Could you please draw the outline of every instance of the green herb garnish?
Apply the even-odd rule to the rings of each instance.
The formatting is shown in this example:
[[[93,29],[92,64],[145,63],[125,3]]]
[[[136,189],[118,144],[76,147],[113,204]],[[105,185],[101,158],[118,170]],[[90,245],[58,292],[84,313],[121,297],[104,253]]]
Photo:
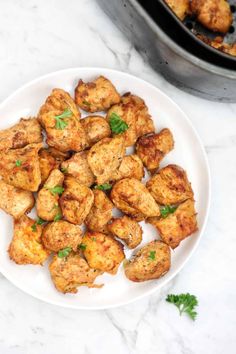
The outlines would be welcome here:
[[[68,173],[68,169],[63,167],[61,167],[61,172],[64,173]]]
[[[16,160],[15,164],[18,168],[19,167],[22,165],[22,161],[20,160]]]
[[[35,232],[37,231],[36,221],[31,227],[32,231]]]
[[[109,124],[113,134],[119,134],[125,132],[129,127],[127,123],[123,120],[122,120],[120,116],[114,112],[110,115]]]
[[[84,251],[86,249],[87,245],[82,243],[79,245],[79,248]]]
[[[174,213],[176,211],[177,207],[173,206],[166,205],[166,206],[160,208],[160,212],[162,217],[165,218],[170,214]]]
[[[61,220],[62,216],[61,212],[60,214],[59,212],[54,218],[54,222]]]
[[[37,230],[37,226],[35,225],[41,225],[45,223],[47,221],[42,220],[44,219],[38,218],[35,222],[31,227],[33,232],[36,232]]]
[[[87,106],[90,106],[91,105],[88,101],[84,100],[82,103]]]
[[[45,187],[46,189],[50,191],[53,195],[58,195],[56,194],[60,195],[64,192],[64,188],[60,186],[56,186],[51,188],[46,186]]]
[[[58,257],[60,258],[64,258],[68,256],[72,250],[72,249],[71,247],[67,247],[63,249],[58,252]]]
[[[104,191],[109,190],[112,188],[112,185],[108,183],[105,183],[101,185],[97,185],[93,188],[95,189]]]
[[[55,116],[56,124],[56,129],[63,130],[68,124],[68,122],[63,119],[68,118],[72,116],[72,111],[67,108],[66,108],[62,114],[58,115]]]
[[[188,293],[184,294],[177,295],[171,294],[170,294],[167,296],[166,301],[175,305],[179,310],[180,315],[185,312],[186,313],[189,315],[192,320],[195,320],[197,315],[197,312],[195,311],[194,310],[197,305],[198,305],[198,301],[195,295],[191,295]]]
[[[150,251],[149,256],[148,255],[149,260],[153,260],[151,261],[155,260],[156,256],[156,251]]]

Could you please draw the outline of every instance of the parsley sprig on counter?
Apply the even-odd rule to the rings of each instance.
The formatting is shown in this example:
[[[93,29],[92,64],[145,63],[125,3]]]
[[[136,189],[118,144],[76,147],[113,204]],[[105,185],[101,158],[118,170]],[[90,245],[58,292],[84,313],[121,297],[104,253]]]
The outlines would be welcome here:
[[[123,120],[122,120],[120,116],[114,112],[110,114],[110,117],[109,122],[112,133],[116,134],[120,134],[126,131],[129,127],[127,123]]]
[[[198,312],[194,311],[196,306],[198,305],[198,301],[195,295],[191,295],[188,293],[184,294],[178,294],[180,295],[169,294],[166,299],[166,301],[175,305],[179,310],[180,315],[182,315],[184,313],[188,314],[191,319],[194,320],[196,319],[197,313]]]
[[[59,115],[57,115],[55,116],[56,124],[56,129],[63,130],[68,124],[68,122],[64,120],[64,118],[68,118],[72,116],[72,111],[67,108],[68,109],[65,109],[63,113]]]

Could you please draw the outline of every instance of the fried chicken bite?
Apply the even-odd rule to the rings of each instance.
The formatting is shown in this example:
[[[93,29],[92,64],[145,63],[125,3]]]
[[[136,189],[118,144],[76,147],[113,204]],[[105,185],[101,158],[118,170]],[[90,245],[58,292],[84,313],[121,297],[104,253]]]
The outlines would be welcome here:
[[[120,165],[125,152],[124,138],[123,135],[118,135],[113,138],[104,138],[94,145],[90,149],[87,157],[88,163],[93,173],[96,177],[96,184],[102,184],[109,181],[111,177]]]
[[[39,121],[46,131],[47,137],[47,141],[48,145],[57,149],[63,152],[74,151],[78,152],[83,150],[88,147],[88,145],[85,132],[81,124],[80,119],[80,113],[77,109],[76,105],[71,97],[68,93],[61,89],[53,89],[50,95],[47,99],[45,103],[40,109],[38,116]]]
[[[191,9],[192,13],[196,15],[198,21],[204,26],[210,30],[216,32],[227,33],[232,23],[233,19],[232,14],[230,8],[230,4],[225,0],[191,0]]]
[[[109,236],[99,232],[87,232],[83,238],[82,242],[85,247],[84,251],[84,255],[88,263],[92,268],[97,269],[101,271],[110,273],[111,274],[116,274],[120,264],[125,257],[123,250],[123,245],[113,238]]]
[[[159,206],[156,203],[154,199],[147,189],[141,182],[136,179],[132,178],[125,178],[115,183],[112,189],[111,194],[111,198],[116,207],[126,214],[130,215],[138,221],[140,221],[152,216],[159,216],[160,214]]]
[[[112,216],[112,212],[113,204],[103,191],[99,190],[93,190],[94,198],[94,202],[92,208],[91,208],[89,213],[85,220],[85,223],[89,230],[107,233],[107,225],[110,220],[111,220]]]
[[[58,170],[59,169],[55,169],[51,171],[51,172],[43,187],[39,190],[36,202],[36,206],[37,214],[41,219],[48,221],[52,221],[59,216],[61,216],[61,213],[59,205],[59,197],[62,193],[64,189],[63,190],[62,184],[63,186],[64,177],[63,173]]]
[[[189,199],[184,202],[178,206],[175,212],[170,214],[164,218],[156,218],[156,217],[148,219],[147,221],[157,228],[160,234],[162,241],[169,245],[173,249],[177,247],[180,243],[184,239],[194,233],[197,229],[197,225],[196,212],[194,206],[194,200]]]
[[[23,214],[18,220],[14,220],[14,235],[9,247],[9,256],[11,260],[20,265],[30,264],[37,265],[37,264],[42,265],[49,255],[50,251],[46,250],[43,246],[41,240],[42,226],[37,224],[34,220]]]
[[[171,258],[169,246],[164,243],[160,241],[155,240],[155,241],[150,242],[143,247],[136,253],[132,259],[127,262],[124,266],[125,274],[128,279],[135,282],[140,282],[159,278],[166,274],[169,271],[171,263]]]
[[[84,128],[89,146],[93,145],[102,139],[111,136],[111,132],[110,127],[106,119],[105,119],[101,116],[89,116],[81,120],[82,127]]]
[[[135,178],[141,181],[144,176],[144,169],[143,164],[141,160],[136,154],[131,154],[133,155],[128,155],[123,158],[121,163],[117,170],[114,172],[110,179],[112,181],[117,181],[124,178]]]
[[[104,111],[110,108],[112,105],[120,102],[120,96],[113,84],[108,79],[103,76],[100,76],[91,82],[85,83],[80,79],[76,88],[75,89],[75,102],[80,108],[84,110],[92,113],[100,111]]]
[[[58,291],[64,293],[77,293],[77,288],[80,286],[86,286],[90,288],[98,288],[103,286],[98,284],[94,284],[95,278],[103,273],[101,271],[90,268],[88,264],[85,259],[81,257],[81,255],[77,253],[72,252],[65,258],[61,258],[57,255],[54,256],[52,261],[49,266],[49,269],[53,283]]]
[[[0,209],[4,210],[4,211],[12,216],[16,219],[20,218],[22,215],[30,211],[33,207],[35,202],[34,199],[32,192],[23,190],[10,185],[6,183],[2,180],[0,180],[0,188],[1,192],[0,205]]]
[[[169,152],[174,148],[174,142],[172,132],[168,129],[163,129],[157,134],[153,134],[145,136],[140,137],[137,142],[136,147],[136,151],[139,157],[142,161],[145,167],[153,174],[159,167],[160,162],[165,156]]]
[[[187,15],[190,11],[190,0],[165,0],[165,1],[172,10],[181,21],[183,21]]]
[[[115,114],[121,118],[122,120],[126,122],[129,128],[123,133],[125,140],[125,145],[126,147],[134,145],[137,139],[141,136],[155,131],[154,125],[150,115],[149,115],[147,107],[143,99],[137,96],[133,95],[129,93],[125,93],[127,94],[123,95],[120,103],[115,105],[110,108],[107,114],[107,118],[108,122],[112,119],[112,115]]]
[[[201,34],[197,34],[197,37],[207,44],[220,51],[233,56],[236,56],[236,43],[231,43],[231,44],[224,42],[224,38],[222,36],[218,36],[214,38],[214,40],[211,39]]]
[[[89,213],[94,201],[94,196],[92,191],[86,186],[79,183],[74,177],[69,176],[65,178],[64,186],[65,184],[65,189],[60,199],[60,204],[62,211],[62,213],[65,219],[73,224],[82,224]]]
[[[5,182],[16,187],[33,192],[38,190],[38,188],[41,182],[41,178],[40,167],[39,163],[38,152],[42,145],[41,143],[33,143],[19,149],[15,149],[5,150],[0,151],[0,174]]]
[[[0,150],[15,149],[22,148],[29,144],[34,143],[38,143],[42,142],[42,138],[41,127],[36,118],[21,118],[19,123],[15,124],[10,128],[0,131]]]
[[[69,159],[63,162],[61,166],[65,174],[68,175],[75,177],[78,182],[89,187],[95,183],[95,177],[93,174],[87,161],[88,151],[86,151],[88,150],[77,153],[76,153]]]
[[[127,246],[131,249],[135,248],[141,243],[142,239],[142,234],[143,232],[141,227],[136,221],[131,218],[127,216],[125,216],[118,218],[114,218],[111,223],[108,224],[108,229],[110,233],[114,236],[119,238],[125,242]]]
[[[157,203],[164,205],[178,204],[186,200],[186,199],[193,198],[193,193],[190,182],[188,180],[186,172],[180,167],[176,165],[170,164],[162,169],[147,182],[146,186],[149,191]]]

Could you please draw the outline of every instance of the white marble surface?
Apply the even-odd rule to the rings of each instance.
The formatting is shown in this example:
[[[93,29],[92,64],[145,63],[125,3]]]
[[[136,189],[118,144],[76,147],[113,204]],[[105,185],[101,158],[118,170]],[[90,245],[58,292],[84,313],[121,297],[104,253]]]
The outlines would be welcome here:
[[[231,354],[236,353],[236,237],[235,233],[236,167],[236,105],[209,102],[189,95],[168,84],[164,79],[152,71],[131,45],[96,5],[95,0],[49,0],[45,1],[29,0],[0,0],[0,72],[1,82],[0,99],[2,100],[17,88],[28,81],[48,72],[70,67],[83,66],[100,66],[118,69],[140,76],[160,88],[174,99],[188,115],[202,138],[208,154],[212,174],[213,194],[209,222],[199,247],[182,272],[160,292],[127,306],[107,311],[77,311],[55,307],[39,301],[21,292],[0,275],[0,354],[78,354],[126,354],[130,353],[167,354]],[[187,292],[196,294],[199,300],[198,318],[194,323],[186,317],[179,317],[176,309],[165,302],[165,295],[171,293]]]

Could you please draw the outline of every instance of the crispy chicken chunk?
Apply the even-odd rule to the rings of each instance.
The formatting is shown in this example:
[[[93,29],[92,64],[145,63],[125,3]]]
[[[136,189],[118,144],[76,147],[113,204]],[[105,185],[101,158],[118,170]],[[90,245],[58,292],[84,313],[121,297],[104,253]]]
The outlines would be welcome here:
[[[140,225],[134,220],[128,216],[124,216],[116,219],[113,219],[111,223],[108,225],[108,229],[111,233],[112,235],[117,237],[124,241],[130,249],[136,248],[141,242],[142,240],[142,229]]]
[[[113,238],[109,236],[102,233],[96,232],[87,232],[83,238],[82,242],[85,247],[84,255],[90,267],[106,272],[113,274],[116,274],[119,266],[125,257],[122,244]]]
[[[46,248],[52,251],[57,252],[67,247],[69,247],[76,252],[79,244],[81,243],[82,237],[82,232],[79,226],[71,224],[69,222],[62,220],[50,223],[45,227],[43,231],[42,238],[43,243]]]
[[[41,181],[40,165],[39,164],[38,152],[42,145],[40,142],[35,144],[29,144],[23,148],[17,149],[4,150],[0,151],[0,174],[5,181],[9,184],[22,189],[30,191],[37,191]]]
[[[139,250],[133,258],[128,262],[124,266],[125,270],[125,274],[128,279],[135,282],[140,282],[149,280],[153,279],[157,279],[161,277],[169,271],[171,263],[171,259],[170,250],[168,246],[164,243],[160,241],[155,240],[147,244]]]
[[[156,203],[154,199],[145,186],[139,181],[133,178],[126,178],[117,182],[112,189],[111,194],[111,198],[116,207],[126,214],[127,214],[133,217],[138,221],[143,220],[149,217],[154,216],[159,216],[160,214],[159,206]]]
[[[89,112],[93,112],[104,111],[110,108],[112,105],[120,102],[120,96],[113,84],[106,77],[100,76],[91,82],[85,83],[80,79],[77,86],[75,89],[75,101],[78,106],[82,109]]]
[[[38,143],[42,141],[41,127],[36,118],[32,118],[24,119],[26,118],[21,118],[19,123],[16,124],[10,128],[0,131],[0,150],[21,148],[29,144],[34,143]]]
[[[23,190],[10,185],[6,183],[2,180],[0,180],[0,188],[1,192],[0,205],[0,209],[4,210],[4,211],[12,216],[16,219],[20,218],[22,215],[28,212],[33,208],[34,204],[34,198],[32,193],[28,191]]]
[[[74,177],[68,176],[65,180],[65,190],[62,195],[60,199],[60,204],[64,218],[68,221],[74,224],[82,224],[89,213],[94,201],[94,196],[92,191],[86,186],[79,183]]]
[[[236,43],[232,43],[230,44],[223,41],[225,39],[221,36],[218,36],[213,39],[215,40],[212,40],[209,38],[203,35],[198,34],[197,37],[203,41],[207,44],[210,45],[216,49],[227,54],[234,56],[236,56]]]
[[[197,20],[204,26],[210,30],[223,33],[227,33],[231,25],[233,20],[232,15],[228,1],[224,0],[191,0],[191,9],[193,13],[197,16]]]
[[[99,190],[95,190],[93,191],[94,197],[94,203],[86,219],[85,218],[85,223],[89,230],[94,231],[103,232],[107,233],[107,223],[111,220],[112,216],[112,212],[113,204],[103,191]]]
[[[126,122],[129,127],[127,131],[123,134],[125,137],[125,145],[126,147],[134,145],[137,139],[141,136],[150,133],[154,132],[154,125],[152,120],[148,112],[148,109],[144,101],[139,97],[134,95],[127,93],[122,96],[121,102],[111,107],[107,114],[107,118],[108,122],[112,117],[113,112],[120,117],[120,118]]]
[[[128,155],[123,158],[121,163],[117,170],[115,171],[111,177],[112,182],[113,181],[117,181],[124,178],[135,178],[141,181],[144,176],[144,169],[143,164],[141,160],[136,154],[131,154],[133,155]]]
[[[61,214],[60,208],[58,203],[59,199],[59,195],[63,192],[63,186],[62,188],[64,177],[63,173],[56,169],[54,169],[50,174],[43,187],[38,193],[38,196],[36,202],[36,207],[38,216],[44,220],[49,221],[53,221],[57,216]]]
[[[189,236],[197,230],[197,225],[196,212],[194,206],[194,200],[189,199],[184,202],[178,206],[177,210],[173,213],[169,214],[166,218],[152,218],[148,219],[148,223],[149,222],[156,227],[160,234],[162,240],[167,244],[173,249],[177,247],[183,239]]]
[[[71,158],[67,160],[62,163],[62,169],[66,175],[70,175],[76,178],[77,181],[81,184],[85,185],[89,187],[95,183],[95,178],[89,165],[87,159],[88,151],[82,151],[84,152],[75,153]]]
[[[42,244],[41,239],[42,230],[42,226],[37,224],[36,222],[25,215],[22,215],[19,219],[14,221],[14,235],[8,250],[10,259],[16,263],[21,265],[26,264],[32,264],[36,265],[39,264],[43,264],[48,257],[50,252],[45,249]]]
[[[113,138],[104,138],[94,145],[92,147],[89,151],[87,159],[88,159],[88,163],[93,173],[96,177],[97,184],[102,184],[109,181],[114,172],[120,165],[125,152],[124,138],[123,135],[118,135]]]
[[[145,167],[152,173],[156,171],[159,167],[160,162],[165,156],[169,152],[174,148],[174,142],[172,134],[169,129],[164,129],[159,133],[140,137],[137,142],[136,147],[136,151],[138,155],[142,161]]]
[[[103,286],[101,285],[94,284],[95,278],[103,273],[97,270],[90,268],[85,259],[81,257],[78,253],[71,252],[68,257],[64,258],[60,258],[56,254],[49,266],[49,270],[51,274],[52,280],[57,290],[63,293],[77,293],[77,287],[82,286],[86,286],[90,288],[97,288]]]
[[[81,123],[85,131],[87,139],[89,146],[93,145],[102,139],[111,136],[111,132],[110,127],[106,119],[105,119],[101,116],[89,116],[81,120]]]
[[[69,157],[69,154],[67,153],[60,152],[60,151],[53,148],[42,148],[39,152],[39,159],[41,175],[42,184],[44,184],[44,183],[49,176],[51,171],[54,169],[57,169],[64,160]]]
[[[63,90],[59,89],[54,89],[51,94],[47,99],[45,103],[41,108],[38,115],[38,118],[41,124],[45,128],[47,135],[47,141],[48,145],[54,147],[59,150],[65,152],[72,150],[77,152],[85,149],[88,145],[85,132],[81,124],[80,119],[80,113],[77,108],[73,100],[69,94]]]
[[[193,193],[190,182],[188,180],[186,172],[180,167],[176,165],[168,165],[160,170],[160,171],[147,182],[147,188],[154,198],[156,202],[163,205],[176,204],[180,203],[186,200],[186,199],[193,198]]]
[[[172,10],[181,21],[185,20],[184,19],[190,11],[190,0],[165,0],[165,1]]]

